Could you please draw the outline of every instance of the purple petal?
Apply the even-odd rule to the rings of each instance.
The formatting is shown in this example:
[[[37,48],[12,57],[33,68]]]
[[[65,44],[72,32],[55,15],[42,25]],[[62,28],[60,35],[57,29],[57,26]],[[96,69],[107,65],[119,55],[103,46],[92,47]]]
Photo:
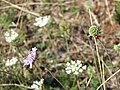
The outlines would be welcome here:
[[[27,57],[24,61],[24,65],[22,66],[30,65],[30,68],[32,68],[32,63],[34,60],[36,56],[36,52],[37,48],[35,47],[31,49],[33,50],[31,52],[30,50]]]

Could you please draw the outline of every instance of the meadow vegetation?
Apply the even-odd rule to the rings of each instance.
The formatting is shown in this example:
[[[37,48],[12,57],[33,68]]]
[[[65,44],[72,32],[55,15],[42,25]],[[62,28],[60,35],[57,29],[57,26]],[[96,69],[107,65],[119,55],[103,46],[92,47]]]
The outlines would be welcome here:
[[[0,0],[0,90],[120,90],[120,1],[110,0]]]

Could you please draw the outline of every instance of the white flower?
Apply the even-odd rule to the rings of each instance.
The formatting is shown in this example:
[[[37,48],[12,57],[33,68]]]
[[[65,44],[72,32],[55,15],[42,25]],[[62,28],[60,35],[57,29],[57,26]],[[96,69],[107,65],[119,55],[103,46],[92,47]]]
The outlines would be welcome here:
[[[6,42],[10,43],[11,42],[16,39],[16,38],[18,35],[17,31],[16,33],[12,28],[11,30],[4,33],[5,38]]]
[[[50,16],[43,16],[45,17],[40,17],[35,19],[36,22],[33,24],[36,26],[42,27],[46,25],[48,22],[50,18]]]
[[[31,88],[33,88],[35,90],[42,90],[42,86],[43,86],[44,79],[42,79],[38,82],[39,81],[34,81],[32,86],[31,84]]]
[[[9,59],[5,62],[5,66],[11,66],[15,64],[17,64],[15,63],[19,60],[15,57],[11,57],[13,58],[10,60]]]
[[[80,60],[77,60],[76,62],[72,60],[70,61],[72,62],[67,62],[66,66],[67,66],[65,69],[66,73],[69,74],[73,73],[73,74],[77,75],[82,72],[84,71],[82,70],[86,70],[86,65],[83,66]]]

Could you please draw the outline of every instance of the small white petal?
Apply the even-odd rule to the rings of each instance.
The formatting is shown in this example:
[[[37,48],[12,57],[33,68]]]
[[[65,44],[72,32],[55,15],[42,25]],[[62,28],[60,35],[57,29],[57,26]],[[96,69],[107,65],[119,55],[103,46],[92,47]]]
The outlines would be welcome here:
[[[72,72],[76,71],[76,67],[73,67],[71,68]]]
[[[74,68],[76,69],[77,72],[79,69],[79,67]]]
[[[77,67],[81,68],[82,66],[82,64],[79,64]]]
[[[68,61],[66,65],[69,66],[70,66],[70,63]]]
[[[41,90],[41,88],[43,84],[44,79],[39,80],[41,81],[33,81],[33,85],[31,85],[31,89],[32,88],[35,90]]]
[[[77,60],[77,63],[78,65],[82,63],[81,62],[80,60]]]
[[[38,81],[34,81],[33,83],[39,85],[39,82]]]
[[[66,73],[69,74],[71,73],[71,70],[67,70]]]
[[[81,68],[84,70],[86,70],[87,66],[86,65]]]
[[[71,64],[75,64],[75,61],[71,60]]]
[[[5,37],[7,43],[8,41],[8,43],[12,42],[12,39],[10,37]]]
[[[36,26],[40,25],[38,23],[34,23],[35,27]]]
[[[79,69],[79,72],[83,72],[83,69]]]
[[[79,65],[76,63],[73,65],[76,67]]]
[[[39,83],[42,84],[43,84],[44,80],[43,78],[42,78]]]
[[[120,43],[117,45],[120,46]]]
[[[3,35],[6,37],[10,36],[9,35],[9,32],[7,32]]]
[[[36,18],[35,21],[37,22],[42,20],[42,17],[38,17],[40,18]]]
[[[35,90],[39,90],[39,86],[35,84],[31,85],[31,89],[32,88]]]
[[[76,71],[72,74],[78,75],[79,73],[80,72]]]
[[[66,70],[71,70],[71,67],[67,67],[67,68],[64,69]]]

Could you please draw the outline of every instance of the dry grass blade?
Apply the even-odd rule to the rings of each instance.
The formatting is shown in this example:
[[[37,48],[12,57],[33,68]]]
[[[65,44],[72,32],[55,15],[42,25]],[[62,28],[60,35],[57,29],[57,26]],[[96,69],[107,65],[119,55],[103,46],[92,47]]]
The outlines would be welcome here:
[[[40,16],[38,13],[32,12],[24,8],[18,6],[9,2],[5,0],[2,1],[5,2],[5,3],[10,5],[15,8],[27,13],[31,14],[35,16],[39,16],[38,17]]]
[[[4,87],[13,86],[22,87],[28,89],[32,89],[32,88],[27,86],[16,84],[0,84],[0,87]]]
[[[101,86],[102,86],[113,77],[120,72],[120,69],[113,74],[106,80],[95,90],[99,90]]]
[[[110,13],[110,11],[108,6],[108,2],[109,1],[105,0],[106,8],[107,6],[107,11],[110,21],[111,25],[113,25],[112,17]]]

